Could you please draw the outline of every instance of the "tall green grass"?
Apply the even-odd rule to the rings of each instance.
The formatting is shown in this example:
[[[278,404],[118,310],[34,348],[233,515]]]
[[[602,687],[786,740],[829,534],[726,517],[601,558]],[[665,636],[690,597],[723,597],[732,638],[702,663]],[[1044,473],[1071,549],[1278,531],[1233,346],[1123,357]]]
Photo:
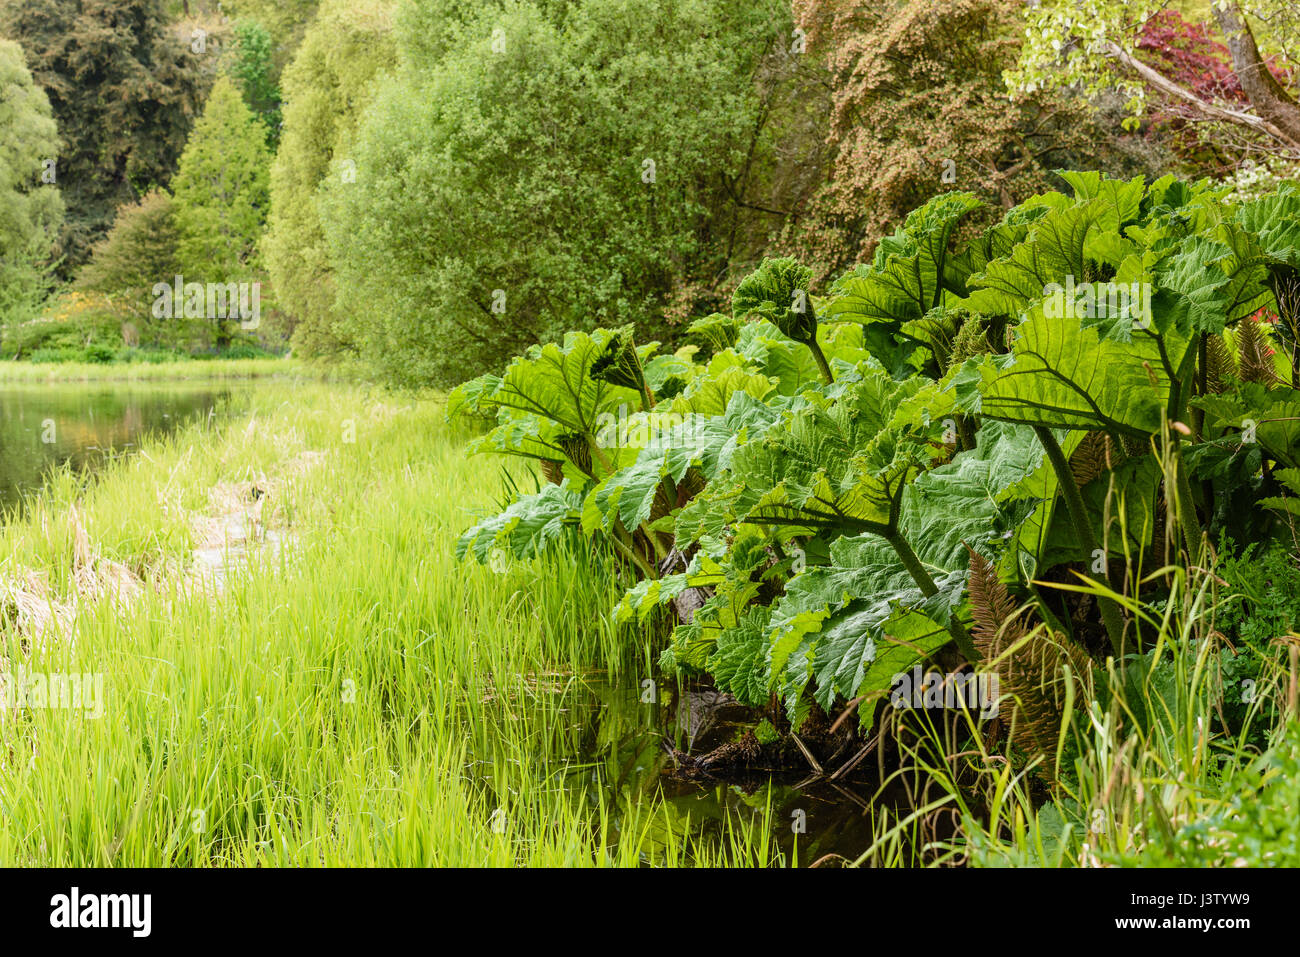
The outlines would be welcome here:
[[[9,619],[0,628],[9,664],[45,673],[102,673],[105,711],[98,720],[68,710],[31,708],[6,715],[0,726],[0,864],[118,866],[766,864],[776,862],[769,807],[706,832],[688,822],[653,788],[616,787],[606,766],[590,754],[593,685],[637,686],[652,652],[647,635],[613,629],[606,614],[620,590],[617,577],[598,554],[564,554],[497,572],[453,558],[455,536],[500,493],[496,467],[462,456],[466,435],[445,425],[439,400],[384,398],[350,386],[270,383],[254,391],[251,409],[223,425],[202,424],[153,442],[87,484],[61,473],[22,516],[11,515],[0,534],[0,578],[29,569],[48,577],[53,598],[71,597],[75,535],[69,514],[75,505],[93,549],[145,578],[145,594],[124,610],[104,600],[79,604],[74,638],[30,643]],[[282,536],[283,548],[253,551],[216,590],[187,575],[195,539],[192,518],[210,508],[208,492],[215,484],[243,481],[267,488],[262,515]]]
[[[1217,626],[1233,593],[1208,546],[1190,561],[1150,571],[1148,579],[1168,588],[1156,603],[1091,584],[1069,587],[1119,603],[1130,618],[1129,643],[1143,650],[1106,661],[1094,699],[1066,697],[1055,754],[1032,756],[1020,753],[1003,738],[993,745],[968,713],[947,721],[913,711],[905,733],[897,736],[899,756],[879,791],[906,789],[911,798],[901,810],[878,802],[873,809],[875,839],[855,863],[880,866],[943,865],[1063,867],[1086,866],[1300,866],[1300,834],[1294,826],[1296,802],[1300,800],[1300,634],[1278,634],[1263,651],[1234,646]],[[1260,667],[1244,697],[1233,664],[1239,654],[1258,655]],[[1228,701],[1245,701],[1241,714],[1226,718]]]

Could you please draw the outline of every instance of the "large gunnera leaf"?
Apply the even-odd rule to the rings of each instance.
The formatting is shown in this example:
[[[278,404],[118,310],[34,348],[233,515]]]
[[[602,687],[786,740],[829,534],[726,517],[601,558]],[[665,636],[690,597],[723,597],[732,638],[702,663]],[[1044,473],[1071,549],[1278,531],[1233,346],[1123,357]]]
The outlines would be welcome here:
[[[927,458],[924,444],[913,440],[904,429],[889,428],[901,405],[923,387],[921,380],[895,382],[879,372],[863,379],[839,400],[810,402],[791,411],[769,429],[737,447],[729,465],[692,504],[683,509],[677,523],[679,543],[715,536],[731,521],[830,535],[856,532],[888,523],[901,488],[921,469]]]
[[[1079,318],[1049,317],[1040,302],[1017,330],[1012,352],[1014,361],[1002,368],[986,364],[981,411],[984,415],[1013,422],[1064,429],[1105,430],[1139,437],[1160,432],[1162,411],[1167,407],[1172,374],[1182,363],[1188,341],[1172,333],[1158,338],[1153,334],[1135,333],[1130,342],[1104,337],[1102,328],[1086,326]]]
[[[835,283],[833,295],[824,308],[826,320],[861,323],[866,347],[891,374],[902,378],[909,370],[908,361],[920,344],[902,332],[905,324],[919,319],[944,303],[945,295],[964,295],[967,270],[949,249],[954,231],[962,218],[981,204],[970,193],[952,193],[939,196],[909,215],[897,233],[881,241],[871,264],[858,266]]]
[[[617,331],[599,329],[591,333],[574,332],[567,334],[562,345],[552,343],[531,348],[527,354],[513,360],[501,377],[494,382],[491,377],[481,377],[455,389],[449,399],[449,411],[467,409],[483,410],[492,409],[537,416],[554,422],[562,431],[595,436],[601,413],[615,411],[621,403],[635,408],[641,404],[637,391],[591,377],[592,368],[606,353],[606,348],[617,335]]]
[[[838,698],[849,699],[889,687],[892,676],[952,639],[945,625],[961,604],[966,573],[960,569],[934,576],[939,593],[924,597],[885,541],[872,535],[838,539],[831,546],[831,566],[810,568],[787,584],[785,596],[773,607],[768,655],[771,680],[784,699],[789,713],[796,713],[800,697],[810,682],[816,683],[815,700],[828,710]]]
[[[607,477],[593,488],[585,500],[582,513],[583,529],[589,533],[598,529],[611,530],[619,523],[631,530],[652,519],[657,523],[673,523],[672,510],[693,495],[727,466],[737,446],[744,443],[751,433],[760,433],[771,427],[781,414],[778,407],[761,402],[742,390],[734,393],[723,416],[663,414],[675,417],[675,423],[639,452],[634,462]]]
[[[894,234],[881,240],[871,265],[858,267],[836,283],[834,297],[825,307],[827,319],[847,320],[866,324],[891,323],[896,327],[906,321],[920,318],[942,302],[953,234],[961,219],[981,205],[972,193],[949,193],[936,197],[908,215],[902,227]]]
[[[1122,240],[1116,227],[1107,231],[1104,224],[1115,217],[1115,212],[1105,199],[1097,198],[1081,204],[1051,210],[1031,225],[1024,241],[1016,246],[1008,257],[990,262],[982,273],[971,276],[967,282],[971,290],[966,306],[972,310],[984,314],[1016,318],[1049,295],[1050,288],[1064,283],[1069,276],[1078,284],[1092,279],[1089,261],[1105,261],[1117,267],[1125,253],[1133,251],[1136,245]]]
[[[569,488],[567,481],[557,485],[546,485],[538,493],[521,496],[501,513],[486,519],[469,529],[457,539],[456,554],[459,560],[471,555],[482,564],[489,564],[493,551],[499,549],[519,559],[531,559],[558,541],[565,527],[578,527],[582,500],[581,495]]]

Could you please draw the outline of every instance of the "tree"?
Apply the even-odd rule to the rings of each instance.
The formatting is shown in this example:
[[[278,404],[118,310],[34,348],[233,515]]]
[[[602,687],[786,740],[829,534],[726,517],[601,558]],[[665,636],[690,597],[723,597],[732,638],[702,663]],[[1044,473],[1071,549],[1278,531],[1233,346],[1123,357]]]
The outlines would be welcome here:
[[[202,116],[195,124],[174,180],[176,220],[180,235],[178,258],[187,280],[209,283],[256,282],[260,264],[258,248],[269,206],[269,155],[263,123],[253,115],[230,77],[223,75],[216,80]],[[231,338],[232,322],[209,316],[215,323],[217,345],[225,345]]]
[[[165,190],[154,190],[137,203],[122,207],[108,236],[95,246],[91,260],[78,277],[79,286],[104,294],[141,329],[153,328],[153,337],[156,342],[161,332],[152,316],[153,288],[158,282],[171,283],[182,268],[177,256],[181,235],[176,222],[175,203]]]
[[[47,97],[35,83],[17,43],[0,38],[0,323],[28,319],[46,292],[51,253],[63,215],[63,202],[49,175],[59,151],[57,129]]]
[[[870,256],[877,240],[899,226],[908,212],[938,193],[956,189],[973,191],[994,207],[1006,208],[1051,185],[1053,169],[1099,166],[1132,175],[1154,166],[1143,144],[1122,142],[1090,121],[1082,106],[1039,91],[1012,102],[1001,77],[1017,57],[1017,0],[796,0],[795,11],[800,28],[806,33],[810,57],[825,64],[832,93],[829,131],[831,176],[795,238],[798,251],[833,273]]]
[[[328,354],[343,349],[334,308],[336,290],[324,233],[317,208],[317,192],[325,177],[351,178],[356,167],[348,157],[349,144],[369,102],[369,89],[376,75],[396,65],[396,47],[391,14],[396,5],[392,0],[326,0],[282,79],[288,102],[285,112],[283,136],[270,176],[271,212],[262,251],[281,307],[287,313],[295,347],[304,354]]]
[[[36,82],[45,90],[67,147],[60,153],[57,178],[69,210],[61,239],[65,273],[87,260],[92,244],[106,233],[119,206],[169,181],[206,85],[205,54],[195,53],[188,38],[169,32],[160,0],[12,0],[0,3],[0,33],[23,44]]]
[[[280,130],[281,97],[272,62],[272,40],[268,31],[256,21],[242,21],[235,25],[234,61],[230,68],[232,76],[239,81],[246,103],[267,127],[268,142],[273,151],[279,142]]]
[[[768,200],[779,136],[772,128],[759,72],[791,39],[790,11],[782,0],[689,0],[666,5],[652,0],[587,0],[566,4],[520,2],[477,4],[445,1],[405,5],[399,30],[402,69],[380,83],[355,147],[356,182],[326,179],[321,213],[349,333],[386,376],[401,383],[449,383],[567,329],[637,321],[645,338],[668,333],[666,314],[716,310],[727,300],[737,261],[752,262],[757,242],[782,222],[785,211]]]
[[[274,43],[275,53],[275,67],[273,78],[278,82],[280,72],[292,58],[317,12],[322,0],[228,0],[223,6],[236,17],[257,22],[267,29]]]
[[[1117,87],[1130,94],[1129,110],[1138,115],[1148,92],[1181,105],[1200,119],[1243,131],[1271,151],[1300,156],[1300,106],[1293,86],[1298,52],[1293,45],[1300,41],[1300,13],[1292,0],[1215,0],[1211,5],[1213,19],[1227,49],[1233,74],[1248,103],[1244,105],[1209,96],[1136,54],[1145,26],[1162,12],[1168,0],[1098,0],[1082,6],[1071,0],[1045,0],[1025,9],[1026,39],[1017,69],[1008,78],[1018,91],[1031,91],[1045,87],[1080,84],[1090,91]]]

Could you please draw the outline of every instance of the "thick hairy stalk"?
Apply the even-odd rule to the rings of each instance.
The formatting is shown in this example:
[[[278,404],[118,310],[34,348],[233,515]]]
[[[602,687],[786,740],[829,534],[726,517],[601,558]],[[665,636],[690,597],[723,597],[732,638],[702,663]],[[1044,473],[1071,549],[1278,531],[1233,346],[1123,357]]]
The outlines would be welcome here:
[[[1202,395],[1208,386],[1209,345],[1207,336],[1202,335],[1200,348],[1188,351],[1176,382],[1171,384],[1168,417],[1171,424],[1182,423],[1188,412],[1190,400],[1199,384]],[[1179,519],[1189,556],[1196,556],[1203,535],[1196,510],[1198,503],[1191,484],[1182,450],[1183,443],[1172,427],[1169,434],[1173,444],[1175,476],[1174,480]],[[1197,419],[1195,434],[1198,439],[1202,438],[1200,430],[1203,420]],[[1207,498],[1201,505],[1208,510],[1212,509],[1212,502]],[[1246,319],[1244,326],[1257,329],[1253,323]],[[1198,364],[1202,375],[1197,380]]]
[[[883,537],[887,540],[925,597],[936,595],[939,589],[904,536],[896,530],[891,530],[884,533]],[[945,626],[956,642],[959,649],[972,665],[980,660],[980,656],[965,627],[955,616],[951,616]]]
[[[1088,517],[1085,505],[1064,453],[1050,429],[1044,426],[1033,426],[1034,430],[1052,465],[1062,492],[1075,533],[1086,554],[1091,557],[1098,553],[1099,546]],[[1123,658],[1123,622],[1117,605],[1111,598],[1101,598],[1099,603],[1104,625],[1117,661]],[[1106,580],[1109,585],[1109,568],[1107,563]]]
[[[636,552],[635,545],[631,541],[631,536],[626,543],[623,538],[627,533],[620,528],[609,539],[620,553],[635,565],[646,579],[654,579],[658,578],[657,572]]]
[[[814,338],[806,343],[812,354],[819,368],[824,379],[827,384],[833,384],[834,378],[831,370],[823,352]]]

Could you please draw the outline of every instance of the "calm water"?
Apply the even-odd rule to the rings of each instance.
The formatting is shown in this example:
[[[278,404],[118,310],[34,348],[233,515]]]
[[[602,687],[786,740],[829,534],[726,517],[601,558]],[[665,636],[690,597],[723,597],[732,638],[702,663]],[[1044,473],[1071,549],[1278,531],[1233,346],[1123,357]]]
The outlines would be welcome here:
[[[188,422],[218,414],[247,392],[248,385],[151,383],[61,383],[32,385],[0,385],[0,505],[10,507],[21,504],[23,498],[41,487],[52,467],[69,463],[77,470],[94,472],[116,456],[133,452],[146,434],[167,434]]]
[[[653,705],[644,701],[641,686],[619,687],[598,673],[569,680],[558,679],[548,693],[563,695],[562,713],[571,715],[572,725],[560,735],[546,787],[563,780],[565,788],[591,792],[603,792],[603,804],[615,809],[613,822],[616,835],[626,810],[658,793],[665,799],[648,832],[637,837],[662,848],[688,834],[722,840],[728,817],[758,825],[770,804],[773,843],[788,860],[805,866],[831,853],[855,860],[872,844],[873,836],[867,809],[877,791],[877,783],[861,775],[837,784],[810,779],[807,768],[687,781],[667,773],[674,763],[664,745],[669,743],[697,757],[732,739],[753,724],[753,712],[737,705],[711,704],[717,693],[705,690],[674,694],[666,682],[660,685],[667,693]],[[489,792],[494,787],[489,761],[476,762],[470,771]],[[523,718],[542,728],[553,721],[540,701],[537,716]]]

